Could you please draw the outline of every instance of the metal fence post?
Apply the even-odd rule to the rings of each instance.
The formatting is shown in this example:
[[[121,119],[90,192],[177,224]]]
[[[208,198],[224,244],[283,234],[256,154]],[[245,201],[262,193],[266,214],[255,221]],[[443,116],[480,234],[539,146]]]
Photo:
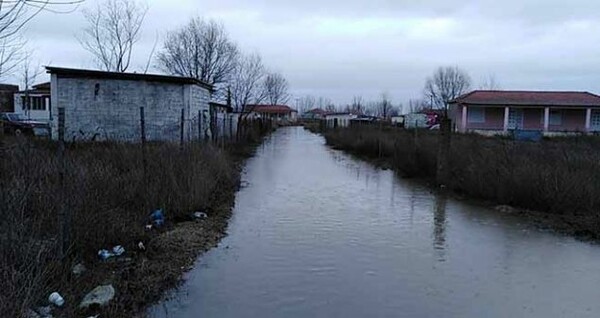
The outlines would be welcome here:
[[[184,136],[185,114],[185,110],[183,107],[181,110],[181,114],[180,133],[180,147],[183,151],[184,143]]]

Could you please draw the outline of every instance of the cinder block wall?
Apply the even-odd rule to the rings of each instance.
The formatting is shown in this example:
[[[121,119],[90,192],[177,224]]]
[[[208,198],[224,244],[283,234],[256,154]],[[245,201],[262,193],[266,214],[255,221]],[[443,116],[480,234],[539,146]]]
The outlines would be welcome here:
[[[145,107],[146,135],[148,140],[160,140],[177,141],[180,137],[181,112],[184,108],[186,125],[185,132],[185,140],[197,138],[191,125],[200,109],[208,109],[210,93],[207,89],[196,85],[141,81],[85,78],[63,78],[53,75],[53,95],[52,113],[56,116],[52,117],[53,138],[58,138],[58,107],[65,107],[65,137],[67,141],[78,140],[113,140],[138,142],[141,138],[140,121],[140,107]]]

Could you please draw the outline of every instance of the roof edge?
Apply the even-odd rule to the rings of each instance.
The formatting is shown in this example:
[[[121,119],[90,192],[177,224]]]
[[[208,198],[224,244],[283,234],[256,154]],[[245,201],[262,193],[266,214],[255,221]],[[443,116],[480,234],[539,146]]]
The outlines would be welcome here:
[[[208,89],[214,92],[214,86],[194,78],[159,74],[146,74],[138,73],[116,72],[111,72],[98,70],[82,69],[69,68],[50,66],[45,66],[46,72],[50,74],[62,74],[66,76],[78,78],[83,78],[87,77],[123,80],[141,80],[159,82],[166,82],[186,84],[194,84]]]

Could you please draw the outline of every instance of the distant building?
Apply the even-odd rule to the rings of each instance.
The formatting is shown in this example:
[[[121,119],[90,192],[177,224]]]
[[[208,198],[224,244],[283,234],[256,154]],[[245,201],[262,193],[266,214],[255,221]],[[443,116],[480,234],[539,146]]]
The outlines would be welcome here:
[[[358,118],[358,116],[354,114],[347,112],[339,112],[335,113],[327,113],[324,117],[326,123],[326,127],[329,128],[339,128],[348,127],[350,124],[351,120]]]
[[[140,108],[144,107],[146,135],[147,140],[158,140],[175,141],[180,139],[183,112],[183,129],[185,141],[200,137],[199,127],[210,127],[208,116],[200,118],[199,113],[209,113],[209,102],[213,86],[192,78],[158,75],[107,72],[90,70],[47,67],[47,72],[51,74],[51,101],[50,105],[52,137],[58,138],[58,108],[65,108],[65,136],[67,140],[110,140],[137,141],[141,140]]]
[[[20,91],[14,94],[14,112],[23,114],[27,118],[33,120],[45,122],[50,122],[52,118],[51,109],[51,83],[47,82],[41,84],[35,85],[30,89],[24,91]]]
[[[478,132],[488,134],[503,133],[513,130],[523,130],[538,131],[547,134],[582,132],[600,132],[600,96],[586,92],[534,91],[493,91],[477,90],[457,98],[450,103],[450,113],[459,132]]]
[[[303,114],[302,113],[302,118],[305,119],[323,119],[328,113],[328,112],[324,110],[319,108],[315,108],[308,111]]]
[[[14,94],[19,91],[19,87],[16,85],[4,84],[0,84],[0,112],[15,112],[14,99]]]
[[[247,105],[245,110],[251,112],[255,117],[260,118],[266,118],[275,120],[279,122],[286,123],[293,123],[297,121],[297,111],[286,105]]]
[[[390,122],[391,120],[392,125],[397,126],[404,126],[405,116],[403,115],[396,115],[398,116],[394,116],[390,117]]]

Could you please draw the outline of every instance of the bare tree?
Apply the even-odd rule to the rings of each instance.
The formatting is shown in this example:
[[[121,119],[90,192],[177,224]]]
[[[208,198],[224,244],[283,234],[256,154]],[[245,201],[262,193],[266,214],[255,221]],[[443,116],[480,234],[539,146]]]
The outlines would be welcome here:
[[[236,68],[240,53],[235,43],[231,41],[223,25],[213,20],[205,21],[199,18],[194,18],[188,24],[177,30],[168,33],[162,50],[158,55],[158,64],[161,69],[170,74],[195,78],[215,86],[229,82]]]
[[[149,7],[145,2],[138,2],[135,0],[104,0],[93,10],[87,10],[83,12],[88,24],[79,38],[81,45],[94,56],[99,66],[107,71],[122,72],[126,72],[130,65],[134,46],[140,39],[140,31]]]
[[[315,97],[310,95],[308,95],[298,98],[297,106],[300,113],[303,114],[315,108],[316,103],[316,99]]]
[[[25,111],[25,113],[28,117],[30,115],[31,105],[31,101],[29,97],[29,91],[39,76],[43,73],[43,69],[41,67],[39,63],[32,63],[32,53],[27,53],[25,58],[22,64],[22,74],[21,72],[23,87],[24,87],[25,95],[24,103],[22,106]]]
[[[17,68],[20,65],[28,58],[29,54],[25,50],[26,42],[22,38],[17,35],[11,36],[13,37],[5,38],[0,40],[0,79],[1,79],[13,73]]]
[[[335,104],[331,103],[330,103],[328,104],[324,107],[325,112],[326,111],[332,113],[337,112],[338,110]]]
[[[265,75],[265,69],[260,56],[256,54],[250,54],[252,55],[242,56],[235,67],[230,84],[231,97],[233,105],[236,111],[241,111],[247,113],[253,111],[245,106],[259,104],[265,99],[264,91],[262,90],[261,83]]]
[[[316,101],[316,105],[318,108],[326,110],[327,107],[332,105],[334,103],[328,98],[320,96]]]
[[[502,89],[495,75],[494,74],[490,74],[484,78],[481,83],[479,87],[480,89],[485,90],[498,90]]]
[[[365,109],[364,110],[365,107],[362,96],[354,96],[351,104],[349,108],[349,112],[356,114],[363,114]]]
[[[49,11],[59,13],[68,13],[77,8],[78,4],[84,2],[84,0],[20,0],[4,1],[0,0],[0,78],[13,73],[28,57],[28,53],[24,51],[26,42],[21,36],[20,31],[24,26],[42,11]]]
[[[30,21],[42,11],[49,11],[59,13],[69,13],[76,9],[78,5],[84,2],[86,0],[6,0],[4,1],[0,1],[0,40],[8,39],[18,34],[21,29]]]
[[[426,100],[422,99],[410,99],[408,103],[408,112],[411,113],[415,113],[431,108],[429,104]]]
[[[384,92],[385,93],[382,93],[379,101],[377,104],[376,112],[378,116],[382,117],[383,119],[387,119],[390,117],[392,110],[393,106],[391,101],[389,97],[389,94]]]
[[[264,78],[262,85],[263,85],[263,93],[267,102],[271,105],[285,104],[289,101],[290,97],[289,90],[289,86],[287,80],[281,74],[277,73],[268,73]]]
[[[436,70],[432,77],[428,78],[425,85],[425,95],[427,99],[432,99],[434,108],[442,109],[447,112],[448,108],[448,103],[452,100],[467,92],[470,88],[471,80],[468,74],[464,71],[455,66],[456,67],[441,67]]]

